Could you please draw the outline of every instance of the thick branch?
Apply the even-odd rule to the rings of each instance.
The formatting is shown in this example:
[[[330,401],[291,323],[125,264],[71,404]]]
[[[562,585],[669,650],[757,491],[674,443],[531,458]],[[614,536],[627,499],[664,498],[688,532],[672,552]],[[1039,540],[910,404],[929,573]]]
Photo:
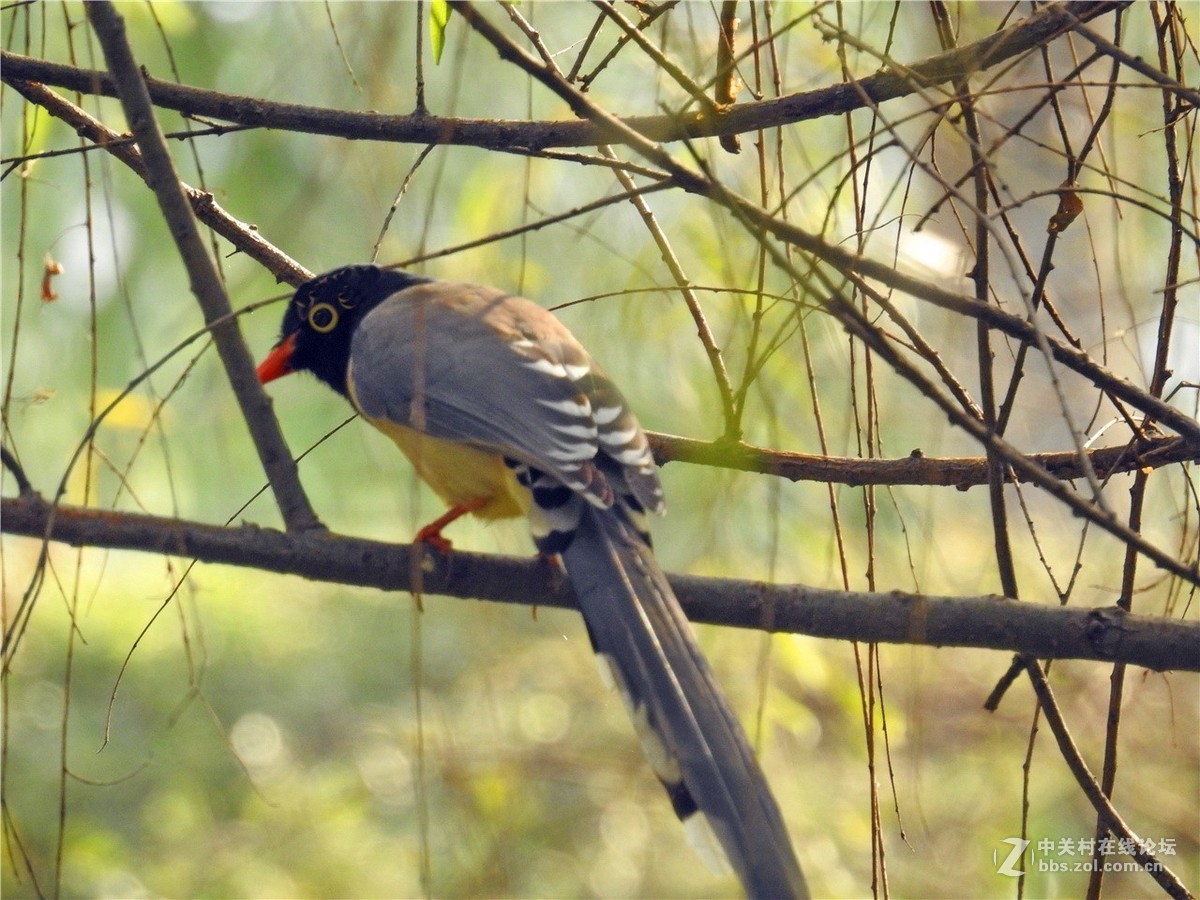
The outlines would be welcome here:
[[[1015,25],[962,48],[907,66],[903,72],[883,71],[858,81],[730,107],[717,115],[696,114],[682,118],[670,114],[625,118],[628,126],[653,141],[672,142],[689,138],[744,133],[847,112],[911,94],[930,85],[951,83],[1025,52],[1080,23],[1108,13],[1123,3],[1099,2],[1056,3]],[[605,143],[623,143],[621,136],[592,121],[545,121],[537,122],[448,118],[428,114],[394,115],[322,108],[223,93],[147,78],[151,99],[159,107],[240,124],[356,139],[425,144],[454,144],[499,150],[594,146]],[[86,93],[116,96],[116,89],[107,74],[5,52],[0,55],[3,77],[42,82]]]
[[[857,641],[981,648],[1021,652],[1037,657],[1120,661],[1157,670],[1200,671],[1200,623],[1125,613],[1115,607],[1083,609],[1013,601],[1000,597],[933,597],[899,592],[867,593],[832,591],[743,580],[672,576],[672,583],[688,616],[698,622]],[[537,560],[456,551],[445,557],[424,549],[423,566],[412,566],[414,548],[314,531],[285,533],[253,526],[227,528],[152,516],[60,506],[51,520],[51,506],[38,496],[0,499],[0,521],[4,532],[84,546],[138,550],[295,575],[315,580],[398,591],[413,590],[413,571],[419,571],[423,593],[528,605],[576,608],[569,586],[557,584]]]

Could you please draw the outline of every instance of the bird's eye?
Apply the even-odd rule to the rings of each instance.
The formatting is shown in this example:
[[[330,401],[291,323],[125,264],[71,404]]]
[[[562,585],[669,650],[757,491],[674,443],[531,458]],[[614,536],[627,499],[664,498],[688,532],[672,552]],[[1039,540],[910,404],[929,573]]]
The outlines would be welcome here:
[[[332,305],[323,302],[314,304],[309,311],[307,317],[308,323],[313,330],[319,333],[327,333],[333,330],[338,324],[338,312]]]

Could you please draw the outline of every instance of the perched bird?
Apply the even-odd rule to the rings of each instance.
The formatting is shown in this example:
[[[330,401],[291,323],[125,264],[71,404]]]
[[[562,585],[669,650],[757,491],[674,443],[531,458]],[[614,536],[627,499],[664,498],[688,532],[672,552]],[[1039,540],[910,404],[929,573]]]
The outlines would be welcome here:
[[[309,371],[346,398],[367,421],[393,439],[450,510],[420,533],[419,538],[448,548],[439,531],[453,519],[468,512],[488,519],[528,515],[539,552],[559,556],[576,594],[594,648],[621,693],[648,758],[698,850],[725,856],[750,897],[807,897],[807,889],[778,808],[738,720],[728,706],[652,551],[644,514],[664,510],[663,492],[645,435],[619,391],[562,323],[535,303],[488,287],[439,281],[368,265],[339,267],[300,286],[283,316],[281,339],[257,370],[263,384],[293,371]]]

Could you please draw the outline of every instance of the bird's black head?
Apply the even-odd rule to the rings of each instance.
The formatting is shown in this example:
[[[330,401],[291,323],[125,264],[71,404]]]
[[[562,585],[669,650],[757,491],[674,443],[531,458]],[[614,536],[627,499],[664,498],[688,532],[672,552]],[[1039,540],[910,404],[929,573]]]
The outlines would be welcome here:
[[[353,332],[366,313],[400,289],[429,280],[400,271],[385,270],[373,265],[352,265],[332,270],[301,285],[290,302],[284,314],[279,342],[258,368],[258,378],[263,384],[294,371],[308,370],[344,396],[347,392],[346,377]]]

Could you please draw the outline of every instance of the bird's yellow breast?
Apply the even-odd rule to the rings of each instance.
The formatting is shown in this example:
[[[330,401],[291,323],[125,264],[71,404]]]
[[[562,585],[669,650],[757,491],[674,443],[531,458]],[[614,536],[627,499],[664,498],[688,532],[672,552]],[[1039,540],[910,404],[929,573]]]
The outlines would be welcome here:
[[[511,518],[528,514],[530,494],[517,480],[513,472],[499,455],[467,445],[430,436],[398,423],[363,416],[375,427],[393,440],[411,462],[419,475],[449,506],[470,505],[479,500],[486,501],[474,514],[485,519]]]

